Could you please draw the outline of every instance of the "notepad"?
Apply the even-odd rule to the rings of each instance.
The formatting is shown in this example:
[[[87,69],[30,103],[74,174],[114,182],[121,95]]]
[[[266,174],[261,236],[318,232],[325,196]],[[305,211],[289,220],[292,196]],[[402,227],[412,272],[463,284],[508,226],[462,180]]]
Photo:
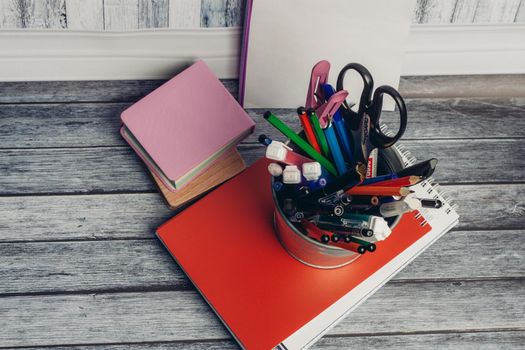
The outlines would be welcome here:
[[[171,190],[182,187],[206,168],[226,151],[237,144],[253,130],[255,124],[252,120],[203,61],[198,61],[124,111],[121,115],[123,125],[121,133],[126,140],[134,149],[153,173]]]
[[[274,232],[273,217],[273,204],[270,187],[270,178],[266,169],[268,160],[262,159],[191,207],[170,220],[157,230],[157,235],[203,296],[242,347],[249,349],[300,349],[311,345],[347,314],[370,296],[438,238],[457,223],[458,216],[446,201],[443,207],[432,212],[414,212],[404,215],[388,239],[377,243],[377,252],[364,255],[345,267],[329,270],[316,269],[305,265],[291,257],[280,244]],[[427,199],[431,196],[442,197],[426,182],[421,185],[414,186],[417,195]]]

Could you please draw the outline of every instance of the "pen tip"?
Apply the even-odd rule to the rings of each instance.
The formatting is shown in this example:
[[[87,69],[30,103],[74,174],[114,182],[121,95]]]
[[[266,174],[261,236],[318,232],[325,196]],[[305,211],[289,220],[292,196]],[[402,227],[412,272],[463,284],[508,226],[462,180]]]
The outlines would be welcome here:
[[[297,114],[301,115],[305,113],[305,108],[301,106],[302,107],[297,108]]]
[[[267,119],[270,117],[272,113],[270,111],[266,111],[263,116],[266,120]]]
[[[310,109],[307,109],[306,113],[310,116],[314,113],[315,113],[314,109],[312,108],[308,108]]]

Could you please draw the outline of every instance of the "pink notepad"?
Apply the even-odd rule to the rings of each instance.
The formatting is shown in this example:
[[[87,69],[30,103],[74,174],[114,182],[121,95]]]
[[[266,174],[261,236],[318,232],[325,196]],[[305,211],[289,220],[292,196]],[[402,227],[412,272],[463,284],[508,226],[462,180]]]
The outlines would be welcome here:
[[[155,173],[168,187],[177,188],[182,186],[203,170],[225,151],[239,142],[253,130],[255,124],[252,120],[203,61],[198,61],[127,109],[121,114],[125,139],[134,146],[151,171]]]

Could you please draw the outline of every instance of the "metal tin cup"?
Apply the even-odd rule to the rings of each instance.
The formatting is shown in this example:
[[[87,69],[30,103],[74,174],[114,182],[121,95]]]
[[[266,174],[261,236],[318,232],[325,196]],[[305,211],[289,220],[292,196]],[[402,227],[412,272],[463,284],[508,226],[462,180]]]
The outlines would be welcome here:
[[[272,187],[272,195],[274,203],[274,225],[276,234],[284,249],[293,257],[299,261],[311,267],[323,269],[331,269],[341,267],[351,263],[362,255],[336,246],[324,244],[308,237],[298,230],[293,223],[289,221],[279,204],[276,194]],[[394,147],[379,152],[378,173],[383,174],[399,171],[403,168],[403,163],[400,156]],[[399,221],[400,217],[395,217],[387,219],[389,226],[393,229]]]

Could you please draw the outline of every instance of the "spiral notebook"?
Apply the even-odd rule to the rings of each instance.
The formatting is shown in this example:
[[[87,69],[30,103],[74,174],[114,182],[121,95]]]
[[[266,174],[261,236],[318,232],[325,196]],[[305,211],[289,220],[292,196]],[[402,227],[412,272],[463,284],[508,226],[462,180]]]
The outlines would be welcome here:
[[[432,211],[428,209],[405,214],[388,239],[378,243],[376,252],[362,256],[354,262],[342,268],[327,270],[316,269],[305,265],[291,257],[280,244],[274,232],[273,223],[273,207],[266,159],[262,159],[185,211],[168,221],[157,230],[157,234],[170,253],[241,346],[247,349],[301,349],[309,347],[339,321],[376,291],[404,267],[458,222],[458,216],[441,194],[436,191],[430,179],[413,187],[417,195],[423,198],[435,198],[444,201],[444,207]],[[404,160],[410,165],[412,159],[402,150]]]

